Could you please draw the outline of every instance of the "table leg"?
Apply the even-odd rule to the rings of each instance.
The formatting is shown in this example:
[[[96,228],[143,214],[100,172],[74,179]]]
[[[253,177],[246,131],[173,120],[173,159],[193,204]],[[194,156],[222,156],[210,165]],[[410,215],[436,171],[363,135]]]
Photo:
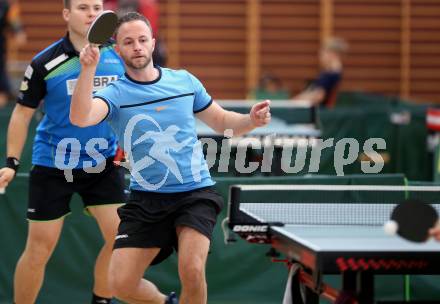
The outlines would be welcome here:
[[[347,294],[351,294],[357,296],[358,304],[374,303],[374,274],[368,271],[362,272],[347,271],[342,274],[342,288],[343,292]]]

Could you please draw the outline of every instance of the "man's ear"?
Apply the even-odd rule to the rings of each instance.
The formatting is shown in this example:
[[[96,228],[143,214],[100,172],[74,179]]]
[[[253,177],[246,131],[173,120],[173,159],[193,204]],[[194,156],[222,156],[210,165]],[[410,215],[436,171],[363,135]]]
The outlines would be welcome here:
[[[64,8],[62,12],[63,20],[64,18],[65,22],[68,22],[70,13],[70,10],[66,8]]]
[[[156,41],[156,39],[154,38],[152,38],[153,42],[152,40],[153,44],[152,52],[153,50],[154,52]]]
[[[114,49],[119,56],[120,56],[120,50],[118,45],[116,44],[114,44]]]

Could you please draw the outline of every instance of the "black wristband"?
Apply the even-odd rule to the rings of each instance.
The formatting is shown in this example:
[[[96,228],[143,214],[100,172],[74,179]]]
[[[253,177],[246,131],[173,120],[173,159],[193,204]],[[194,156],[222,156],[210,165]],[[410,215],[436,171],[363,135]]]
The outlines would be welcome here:
[[[17,172],[18,168],[19,170],[20,163],[18,159],[14,157],[7,157],[6,162],[6,167],[10,168]]]

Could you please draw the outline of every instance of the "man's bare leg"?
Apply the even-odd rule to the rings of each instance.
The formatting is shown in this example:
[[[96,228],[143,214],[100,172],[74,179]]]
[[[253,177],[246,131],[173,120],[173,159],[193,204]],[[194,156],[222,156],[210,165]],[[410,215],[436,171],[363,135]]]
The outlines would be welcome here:
[[[98,296],[106,298],[112,298],[113,294],[111,290],[108,276],[109,272],[110,261],[113,249],[113,246],[119,223],[119,218],[117,211],[118,205],[106,205],[87,208],[94,217],[98,224],[104,240],[104,244],[97,257],[94,270],[94,282],[93,293]]]
[[[146,270],[160,250],[159,248],[121,248],[113,250],[110,267],[110,280],[114,296],[130,304],[165,304],[166,296],[160,292],[154,284],[144,279],[143,276]]]
[[[179,303],[184,304],[207,304],[207,288],[205,272],[205,268],[207,257],[209,250],[210,240],[205,236],[199,232],[191,228],[183,226],[178,226],[177,229],[179,252],[178,250],[178,264],[179,274],[182,285],[182,292]]]
[[[62,228],[64,220],[59,218],[58,220],[41,222],[29,222],[27,242],[25,249],[17,263],[14,278],[14,300],[16,304],[34,304],[42,285],[46,266],[49,259],[58,241]]]

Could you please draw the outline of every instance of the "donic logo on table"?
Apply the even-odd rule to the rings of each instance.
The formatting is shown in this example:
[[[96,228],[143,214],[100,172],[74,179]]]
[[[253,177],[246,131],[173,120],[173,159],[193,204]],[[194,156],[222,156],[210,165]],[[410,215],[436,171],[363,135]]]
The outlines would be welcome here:
[[[236,225],[233,227],[233,231],[236,232],[267,232],[268,228],[268,226],[266,225]]]

